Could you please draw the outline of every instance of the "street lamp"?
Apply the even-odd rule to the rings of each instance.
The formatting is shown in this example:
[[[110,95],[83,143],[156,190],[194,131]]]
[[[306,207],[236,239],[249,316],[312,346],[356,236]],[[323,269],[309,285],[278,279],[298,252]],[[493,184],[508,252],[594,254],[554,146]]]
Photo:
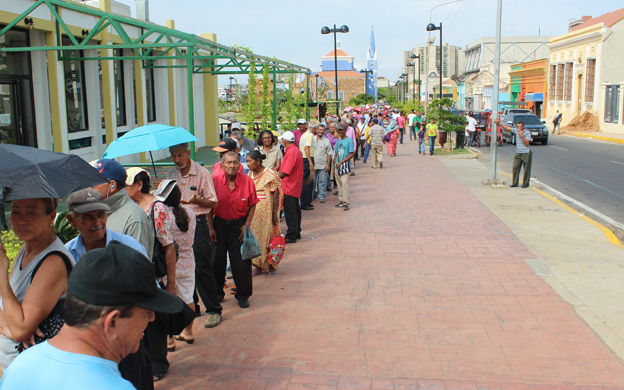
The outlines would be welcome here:
[[[336,33],[348,33],[349,31],[348,26],[344,25],[337,29],[335,23],[333,27],[335,28],[331,29],[325,25],[321,30],[321,34],[325,34],[334,33],[334,42],[335,76],[335,80],[336,102],[336,115],[340,115],[339,111],[340,107],[340,102],[338,99],[338,81],[337,58],[337,38]]]
[[[359,72],[365,74],[365,93],[364,100],[365,100],[364,104],[366,105],[367,103],[367,99],[368,81],[368,74],[372,74],[371,75],[374,73],[373,70],[370,70],[364,69]]]
[[[411,54],[410,58],[413,59],[418,59],[418,80],[419,80],[418,84],[419,88],[418,87],[419,92],[418,94],[419,98],[419,102],[421,98],[421,80],[420,82],[421,77],[420,72],[421,66],[421,62],[420,55]]]
[[[440,100],[442,97],[442,78],[443,62],[442,49],[443,51],[442,40],[442,24],[441,22],[439,26],[435,26],[433,23],[429,23],[426,28],[426,30],[430,32],[432,31],[439,30],[440,32],[440,44],[439,57],[440,67],[439,71],[440,85]]]
[[[404,72],[401,76],[402,79],[404,79],[402,87],[403,99],[403,101],[401,102],[405,103],[407,91],[407,85],[408,75],[405,73]]]
[[[318,81],[319,75],[317,72],[315,75],[315,99],[318,103]]]
[[[230,82],[230,86],[228,95],[228,99],[227,99],[229,103],[231,101],[232,93],[232,82],[234,79],[234,77],[230,76],[229,78]]]

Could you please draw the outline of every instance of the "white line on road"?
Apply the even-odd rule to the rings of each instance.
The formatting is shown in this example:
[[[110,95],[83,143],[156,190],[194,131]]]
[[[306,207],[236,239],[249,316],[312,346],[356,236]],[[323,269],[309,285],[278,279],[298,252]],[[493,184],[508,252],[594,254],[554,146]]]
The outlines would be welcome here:
[[[611,160],[610,162],[622,165],[624,165],[624,163]]]
[[[566,149],[554,146],[551,145],[550,147],[565,151],[569,151]]]

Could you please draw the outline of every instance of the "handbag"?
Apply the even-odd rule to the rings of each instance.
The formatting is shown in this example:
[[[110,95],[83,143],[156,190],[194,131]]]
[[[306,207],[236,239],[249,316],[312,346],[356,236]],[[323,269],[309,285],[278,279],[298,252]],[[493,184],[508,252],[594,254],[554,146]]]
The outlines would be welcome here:
[[[337,175],[341,176],[343,175],[351,172],[350,165],[350,161],[346,161],[339,166],[337,168]]]
[[[156,204],[160,203],[164,205],[164,202],[157,201],[152,204],[152,208],[150,213],[150,217],[153,224],[155,235],[153,253],[152,257],[152,261],[154,268],[155,274],[157,278],[161,278],[167,275],[166,252],[160,241],[156,236],[156,229],[155,225],[154,212]],[[174,246],[176,255],[176,263],[178,259],[178,252],[179,248],[177,243],[174,242]]]
[[[257,257],[261,255],[261,249],[259,244],[250,227],[246,223],[247,228],[244,234],[243,241],[241,248],[241,252],[242,260],[250,260]]]
[[[271,265],[276,266],[279,264],[283,257],[285,250],[285,238],[278,234],[270,240],[269,245],[268,252],[268,256],[267,260]],[[276,233],[280,233],[278,229]]]
[[[35,333],[34,337],[35,345],[52,338],[58,333],[64,324],[64,320],[62,314],[64,303],[64,297],[61,297],[49,315],[41,321],[37,328],[43,333],[44,337],[40,337]],[[63,261],[66,267],[68,273],[68,277],[73,267],[68,257],[65,253],[58,251],[53,251],[44,256],[34,269],[31,275],[31,283],[36,273],[45,259],[52,255],[58,255]],[[20,343],[14,347],[17,350],[18,354],[23,352],[25,348],[24,348],[23,343]]]
[[[385,143],[386,142],[389,142],[391,137],[390,133],[387,133],[384,138]]]

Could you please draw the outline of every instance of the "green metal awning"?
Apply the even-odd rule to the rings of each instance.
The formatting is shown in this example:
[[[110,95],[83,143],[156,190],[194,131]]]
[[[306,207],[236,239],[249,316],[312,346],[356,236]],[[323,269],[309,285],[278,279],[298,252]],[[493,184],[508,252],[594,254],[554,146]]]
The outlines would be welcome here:
[[[97,8],[74,2],[59,0],[37,0],[5,27],[0,30],[1,37],[40,7],[48,9],[55,25],[56,46],[0,47],[0,52],[19,52],[56,51],[59,61],[141,60],[143,68],[184,68],[188,69],[190,132],[194,135],[192,74],[226,75],[248,74],[252,67],[259,68],[267,66],[273,75],[274,91],[276,86],[276,76],[281,73],[304,74],[309,78],[310,69],[273,58],[254,54],[242,49],[225,46],[205,38],[148,22],[103,11]],[[82,36],[77,35],[61,17],[63,8],[95,17],[93,27],[81,31]],[[82,57],[83,50],[113,50],[115,49],[132,49],[132,56],[108,56]],[[117,43],[98,41],[96,45],[89,43],[108,28],[120,38],[122,43]],[[277,119],[275,94],[274,93],[273,112],[273,128],[276,128]],[[134,39],[125,27],[130,27],[139,31],[139,36]],[[175,63],[157,64],[158,60],[182,60]],[[64,34],[69,38],[70,44],[64,46],[61,38]]]

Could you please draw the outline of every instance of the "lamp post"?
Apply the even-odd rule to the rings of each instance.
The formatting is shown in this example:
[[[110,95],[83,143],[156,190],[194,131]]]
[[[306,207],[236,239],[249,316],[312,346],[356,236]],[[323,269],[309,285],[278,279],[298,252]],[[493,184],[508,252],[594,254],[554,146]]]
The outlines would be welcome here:
[[[228,96],[228,102],[232,101],[231,100],[232,94],[232,83],[234,79],[234,77],[230,76],[229,78],[230,82],[230,86]]]
[[[364,100],[365,100],[364,104],[366,105],[367,103],[367,99],[368,81],[368,74],[372,74],[371,75],[374,73],[373,70],[362,69],[360,72],[365,74],[365,93]]]
[[[404,104],[407,99],[408,85],[408,78],[409,80],[407,73],[403,73],[402,76],[403,80],[404,78],[403,91],[403,102]]]
[[[413,73],[413,83],[417,82],[416,81],[415,76],[415,64],[411,62],[410,62],[405,66],[409,67],[413,67],[414,68]],[[412,102],[415,103],[415,85],[413,85],[412,90]]]
[[[419,102],[420,102],[421,94],[421,80],[420,82],[421,76],[420,70],[421,68],[421,62],[420,55],[417,55],[413,54],[409,57],[412,59],[418,59],[418,78],[419,82],[418,83],[418,89],[419,93],[418,94],[419,98]]]
[[[318,102],[318,83],[319,73],[315,74],[315,101]]]
[[[340,115],[339,111],[340,109],[340,102],[338,99],[339,90],[338,92],[338,81],[337,58],[337,37],[336,35],[338,32],[343,33],[348,33],[349,31],[348,26],[344,25],[338,29],[334,23],[334,27],[335,28],[331,29],[325,26],[321,29],[321,34],[325,34],[334,33],[334,48],[335,70],[335,85],[336,97],[335,95],[336,101],[336,115]]]
[[[431,31],[439,30],[440,32],[440,44],[439,57],[440,67],[439,71],[440,85],[440,100],[442,97],[442,80],[443,62],[443,58],[442,53],[443,49],[442,42],[442,24],[441,22],[439,26],[435,26],[433,23],[429,23],[426,28],[426,30],[430,32]]]

